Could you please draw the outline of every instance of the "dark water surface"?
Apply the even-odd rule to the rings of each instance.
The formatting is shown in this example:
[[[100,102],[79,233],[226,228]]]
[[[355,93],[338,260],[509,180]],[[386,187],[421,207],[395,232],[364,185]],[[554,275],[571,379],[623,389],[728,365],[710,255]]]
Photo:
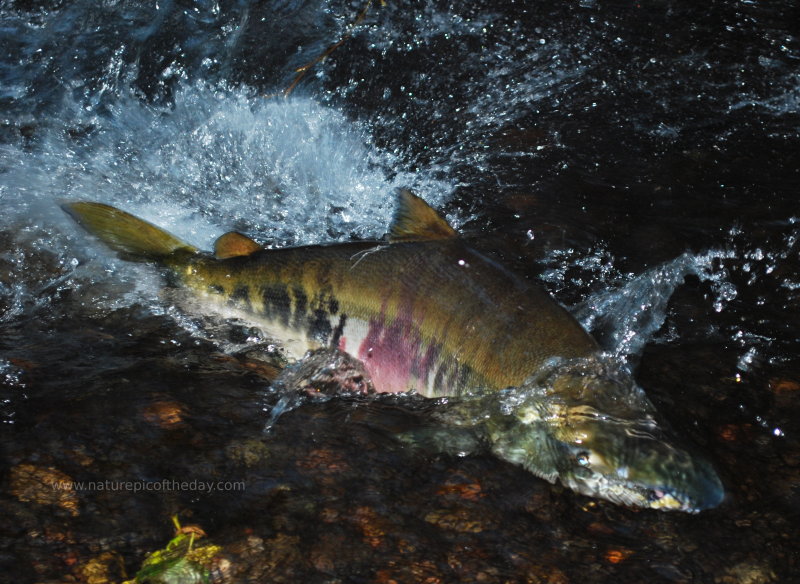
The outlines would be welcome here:
[[[586,2],[440,2],[375,4],[351,37],[302,79],[287,100],[279,95],[295,80],[294,69],[313,60],[346,32],[364,4],[333,2],[7,2],[0,5],[0,418],[3,434],[0,473],[0,582],[117,582],[133,578],[148,553],[164,548],[175,534],[171,516],[206,532],[193,546],[213,542],[212,582],[695,582],[751,584],[800,581],[800,242],[800,79],[800,11],[793,2]],[[396,439],[398,431],[429,426],[436,403],[413,397],[307,399],[291,404],[273,383],[277,363],[262,332],[197,314],[164,288],[158,269],[117,260],[68,222],[56,205],[63,200],[92,199],[124,207],[205,248],[222,232],[237,228],[272,246],[381,237],[392,214],[395,187],[410,186],[510,266],[542,281],[617,357],[635,366],[636,378],[677,433],[715,463],[728,493],[721,507],[695,515],[626,509],[554,486],[488,454],[458,456],[412,447]],[[173,574],[163,581],[194,582]]]

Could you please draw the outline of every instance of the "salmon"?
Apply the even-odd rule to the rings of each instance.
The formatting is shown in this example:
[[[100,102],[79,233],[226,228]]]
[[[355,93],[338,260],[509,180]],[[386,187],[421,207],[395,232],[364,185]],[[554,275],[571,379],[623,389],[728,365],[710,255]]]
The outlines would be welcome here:
[[[361,362],[377,392],[415,391],[427,397],[464,396],[479,392],[496,393],[523,386],[530,379],[552,371],[544,388],[509,413],[496,411],[486,420],[486,431],[495,453],[552,482],[558,480],[579,492],[630,505],[695,512],[718,505],[725,492],[712,466],[673,444],[655,421],[655,409],[635,383],[623,374],[610,374],[591,335],[540,286],[518,275],[470,245],[432,207],[408,190],[402,190],[386,240],[268,249],[234,231],[220,237],[209,254],[128,213],[100,203],[76,202],[62,206],[76,221],[125,258],[164,265],[174,281],[214,307],[238,310],[278,340],[289,358],[300,359],[309,351],[328,348],[342,351]]]

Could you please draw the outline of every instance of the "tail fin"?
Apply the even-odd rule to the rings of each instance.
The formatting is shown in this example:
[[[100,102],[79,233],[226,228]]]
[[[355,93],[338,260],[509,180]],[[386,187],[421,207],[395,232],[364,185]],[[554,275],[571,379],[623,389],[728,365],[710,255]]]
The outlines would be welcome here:
[[[142,260],[159,260],[178,251],[194,253],[197,249],[155,226],[126,212],[104,204],[91,202],[73,202],[62,205],[62,209],[90,233],[96,236],[111,248],[127,258]]]

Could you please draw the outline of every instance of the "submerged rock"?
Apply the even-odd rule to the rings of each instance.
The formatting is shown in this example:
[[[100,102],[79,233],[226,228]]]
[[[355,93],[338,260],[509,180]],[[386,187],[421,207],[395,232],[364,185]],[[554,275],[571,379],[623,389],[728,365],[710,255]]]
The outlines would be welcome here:
[[[79,513],[78,506],[78,497],[71,477],[53,467],[41,467],[31,464],[23,463],[11,469],[10,476],[10,491],[20,502],[31,502],[43,505],[53,505],[76,517]]]

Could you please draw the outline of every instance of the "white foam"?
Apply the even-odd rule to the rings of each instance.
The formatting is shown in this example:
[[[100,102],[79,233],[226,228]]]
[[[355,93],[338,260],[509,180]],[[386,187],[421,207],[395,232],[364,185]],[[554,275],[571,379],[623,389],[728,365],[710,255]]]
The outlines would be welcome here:
[[[109,270],[140,283],[141,271],[121,263],[78,228],[57,207],[66,200],[93,200],[118,206],[168,230],[199,247],[209,249],[216,236],[234,228],[277,246],[381,237],[391,219],[397,187],[410,186],[435,206],[442,204],[453,188],[436,181],[392,171],[398,160],[373,146],[368,129],[347,119],[341,112],[306,98],[264,98],[240,89],[215,88],[201,83],[182,87],[170,107],[147,105],[126,91],[102,114],[74,103],[66,103],[59,115],[45,126],[34,126],[36,141],[32,147],[22,141],[0,146],[0,166],[5,172],[0,194],[5,213],[0,221],[18,246],[52,250],[60,263],[73,264],[78,257],[83,264],[78,270],[96,281]],[[16,267],[21,283],[29,266],[23,260]],[[82,267],[87,258],[93,260],[94,268]]]

